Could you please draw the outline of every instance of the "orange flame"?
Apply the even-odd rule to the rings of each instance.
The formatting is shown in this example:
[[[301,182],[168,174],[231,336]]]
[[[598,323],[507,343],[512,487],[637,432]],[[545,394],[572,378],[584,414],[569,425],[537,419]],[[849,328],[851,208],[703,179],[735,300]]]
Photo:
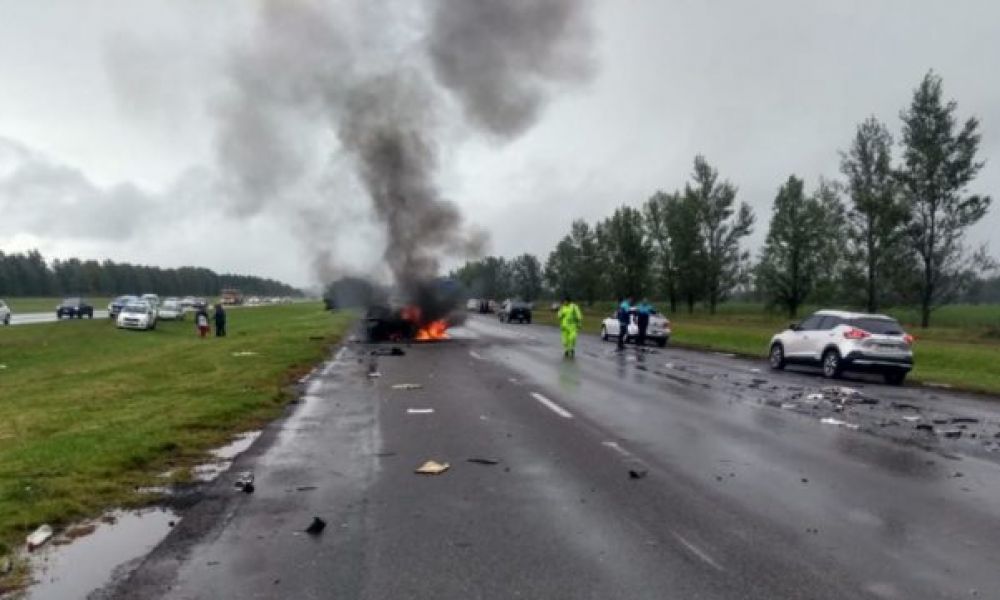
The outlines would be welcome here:
[[[418,329],[414,339],[417,341],[427,341],[449,339],[447,332],[448,325],[446,321],[442,320],[435,320]]]

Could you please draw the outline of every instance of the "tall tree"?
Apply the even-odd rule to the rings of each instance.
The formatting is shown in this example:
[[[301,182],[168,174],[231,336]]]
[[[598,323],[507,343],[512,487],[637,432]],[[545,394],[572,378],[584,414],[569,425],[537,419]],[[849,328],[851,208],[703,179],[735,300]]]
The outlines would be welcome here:
[[[849,150],[841,155],[841,170],[846,178],[846,185],[851,201],[851,206],[847,214],[848,222],[847,234],[850,241],[852,259],[860,265],[865,278],[865,302],[868,312],[877,312],[880,300],[886,294],[884,276],[903,253],[909,210],[901,195],[891,162],[892,137],[883,123],[872,116],[859,125]]]
[[[922,327],[929,327],[932,310],[953,298],[963,280],[962,273],[972,267],[962,242],[967,228],[980,220],[987,212],[991,201],[990,197],[967,194],[967,187],[985,163],[976,160],[980,137],[977,118],[969,118],[959,128],[955,115],[957,102],[942,100],[942,79],[930,71],[916,89],[909,109],[900,113],[903,124],[903,165],[899,176],[910,212],[908,231],[910,241],[920,260],[921,268],[920,300]]]
[[[675,192],[673,195],[658,191],[647,201],[643,208],[647,234],[652,243],[657,274],[661,289],[668,299],[671,313],[676,312],[677,305],[678,289],[675,273],[675,264],[671,247],[670,229],[668,224],[672,217],[670,209],[673,201],[680,195]]]
[[[687,305],[689,313],[693,313],[695,303],[702,299],[705,289],[704,250],[705,246],[699,225],[699,204],[696,199],[686,194],[676,194],[668,200],[666,214],[668,218],[666,223],[674,271],[673,278],[679,298],[683,299]]]
[[[604,258],[608,266],[606,270],[611,291],[617,297],[640,297],[647,291],[653,251],[651,243],[645,234],[643,215],[639,209],[627,206],[617,208],[614,214],[601,223],[597,230],[598,238]]]
[[[804,182],[793,175],[780,187],[773,204],[771,221],[761,258],[756,270],[758,288],[766,294],[770,304],[784,307],[790,317],[796,316],[798,309],[813,292],[824,274],[824,264],[828,259],[827,249],[832,232],[828,229],[834,217],[828,213],[832,210],[820,191],[810,198],[804,194]]]
[[[703,156],[698,155],[694,161],[693,183],[685,186],[685,196],[697,206],[698,223],[703,245],[705,291],[711,314],[715,313],[717,305],[740,281],[741,267],[750,254],[740,250],[740,240],[751,233],[754,217],[750,208],[746,203],[741,203],[737,212],[733,211],[737,189],[727,181],[720,182],[717,170],[710,166]]]
[[[534,255],[525,253],[511,260],[512,287],[515,294],[525,301],[532,301],[538,298],[542,289],[542,270],[539,260]]]

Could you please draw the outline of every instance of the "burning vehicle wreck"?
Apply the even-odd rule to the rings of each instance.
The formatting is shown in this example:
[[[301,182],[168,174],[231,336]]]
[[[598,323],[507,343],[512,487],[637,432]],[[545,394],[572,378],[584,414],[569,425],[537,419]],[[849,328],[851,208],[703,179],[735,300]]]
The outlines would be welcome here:
[[[335,283],[328,287],[325,303],[330,308],[354,307],[364,309],[363,324],[366,341],[374,343],[386,342],[434,341],[448,339],[447,329],[463,322],[466,317],[461,308],[464,295],[461,286],[457,281],[447,278],[436,278],[428,281],[418,282],[409,282],[405,289],[389,291],[369,282],[363,294],[341,294],[345,286]]]

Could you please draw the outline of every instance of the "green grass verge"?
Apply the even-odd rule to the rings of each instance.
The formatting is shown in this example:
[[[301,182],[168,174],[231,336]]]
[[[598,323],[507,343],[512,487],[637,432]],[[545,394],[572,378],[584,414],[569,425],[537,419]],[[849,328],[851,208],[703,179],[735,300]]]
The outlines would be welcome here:
[[[23,541],[24,534],[43,522],[56,526],[116,506],[133,506],[150,500],[135,493],[135,486],[153,483],[164,469],[176,468],[179,473],[205,457],[207,450],[225,443],[235,432],[259,427],[278,415],[287,401],[287,385],[323,358],[329,344],[338,339],[354,318],[350,313],[326,313],[319,302],[230,310],[228,338],[197,339],[192,322],[160,323],[155,332],[119,331],[108,320],[78,321],[0,328],[0,425],[0,554]],[[255,352],[248,356],[233,356],[237,352]]]
[[[13,314],[36,313],[44,313],[55,312],[56,306],[60,304],[63,299],[62,297],[14,297],[12,298],[3,298],[11,308]],[[102,296],[98,297],[85,296],[85,299],[93,306],[95,310],[106,310],[112,298]]]
[[[1000,340],[990,325],[993,318],[1000,318],[1000,306],[958,306],[942,308],[937,315],[944,324],[923,330],[908,324],[908,329],[917,336],[915,347],[915,367],[910,378],[914,381],[944,383],[963,390],[1000,395],[1000,369],[996,366],[1000,353]],[[680,346],[736,353],[748,356],[766,357],[768,343],[772,335],[787,325],[788,317],[766,312],[758,304],[722,304],[716,316],[697,309],[692,315],[684,311],[671,316],[673,335],[671,343]],[[598,334],[604,318],[611,314],[614,304],[609,302],[600,302],[591,307],[583,307],[585,333]],[[548,310],[536,310],[534,322],[556,325],[555,313]],[[888,312],[905,323],[911,323],[906,313]]]

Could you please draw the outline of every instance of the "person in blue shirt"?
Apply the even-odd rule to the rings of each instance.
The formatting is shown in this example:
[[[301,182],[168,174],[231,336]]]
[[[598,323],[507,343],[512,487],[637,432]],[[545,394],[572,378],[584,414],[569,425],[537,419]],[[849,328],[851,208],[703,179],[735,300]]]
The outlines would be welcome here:
[[[617,318],[619,322],[618,350],[624,350],[625,340],[628,334],[628,326],[631,320],[631,315],[630,311],[631,307],[629,298],[622,298],[617,311]]]
[[[639,304],[637,308],[637,326],[638,330],[637,343],[640,348],[644,347],[651,313],[653,309],[646,299],[643,299]]]

